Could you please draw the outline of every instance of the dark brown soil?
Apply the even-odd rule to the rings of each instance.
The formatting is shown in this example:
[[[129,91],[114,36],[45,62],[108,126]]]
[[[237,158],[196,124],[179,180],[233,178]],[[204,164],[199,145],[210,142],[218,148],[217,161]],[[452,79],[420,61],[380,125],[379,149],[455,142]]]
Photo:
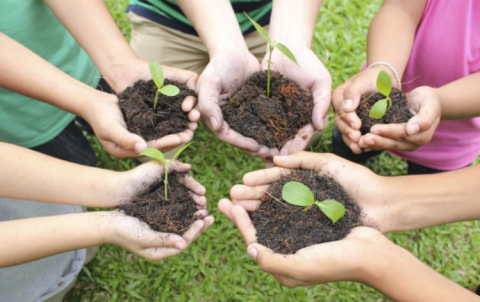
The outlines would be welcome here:
[[[145,222],[155,231],[178,234],[183,235],[195,220],[194,214],[197,210],[196,205],[191,196],[190,191],[178,181],[187,174],[177,173],[170,173],[168,181],[168,200],[165,200],[164,189],[164,182],[156,183],[147,193],[140,196],[131,204],[123,205],[118,208],[128,215],[136,217]]]
[[[244,136],[255,139],[257,142],[270,148],[276,148],[280,149],[286,142],[294,137],[300,129],[311,122],[313,106],[313,98],[311,94],[300,89],[300,87],[279,73],[272,71],[271,80],[271,98],[266,98],[267,76],[266,71],[255,73],[237,92],[233,94],[221,108],[223,113],[224,119],[232,129]]]
[[[380,119],[374,119],[369,116],[370,109],[377,101],[385,98],[385,96],[378,92],[376,93],[373,92],[362,96],[360,103],[356,110],[357,114],[362,121],[362,125],[360,130],[363,135],[370,132],[371,127],[376,124],[406,123],[413,115],[409,109],[404,95],[401,91],[393,87],[390,96],[392,100],[392,104],[391,108],[387,110],[384,116]]]
[[[355,227],[360,225],[360,218],[361,210],[352,200],[338,183],[332,178],[320,176],[315,172],[308,170],[294,170],[291,174],[283,176],[279,181],[272,184],[265,195],[259,210],[251,213],[250,216],[257,231],[257,239],[259,243],[268,247],[277,253],[286,254],[292,254],[301,249],[308,246],[343,239]],[[334,199],[342,203],[346,209],[345,216],[333,224],[330,219],[321,212],[317,205],[305,212],[303,207],[288,204],[281,196],[283,185],[290,181],[300,181],[313,191],[316,200]]]
[[[119,100],[119,104],[126,122],[128,131],[139,135],[147,141],[160,138],[169,134],[180,133],[188,129],[189,120],[188,113],[182,112],[181,105],[186,96],[196,96],[195,92],[187,88],[185,85],[165,79],[165,85],[170,84],[174,84],[180,88],[180,92],[177,96],[169,97],[159,93],[159,97],[156,110],[153,109],[156,87],[152,80],[146,81],[137,81],[133,86],[129,87],[118,95]]]

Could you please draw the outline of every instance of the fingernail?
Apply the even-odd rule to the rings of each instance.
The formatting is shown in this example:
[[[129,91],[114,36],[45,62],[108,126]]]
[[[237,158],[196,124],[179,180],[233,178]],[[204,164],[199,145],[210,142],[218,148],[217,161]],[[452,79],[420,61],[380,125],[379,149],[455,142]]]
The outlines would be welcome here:
[[[343,103],[343,107],[346,109],[351,109],[353,106],[353,101],[350,99],[346,99]]]
[[[135,151],[136,153],[140,153],[145,147],[144,144],[139,142],[140,143],[136,143],[135,146]]]
[[[186,248],[186,246],[185,242],[180,241],[178,242],[177,242],[175,246],[177,247],[175,248],[182,250]]]
[[[419,126],[418,124],[414,124],[409,127],[410,129],[410,134],[417,134],[419,131]]]
[[[210,118],[210,123],[213,129],[213,130],[217,130],[218,126],[218,121],[213,117]]]
[[[254,259],[256,259],[257,255],[257,250],[254,248],[250,248],[249,250],[248,248],[248,252],[249,256],[253,258]]]

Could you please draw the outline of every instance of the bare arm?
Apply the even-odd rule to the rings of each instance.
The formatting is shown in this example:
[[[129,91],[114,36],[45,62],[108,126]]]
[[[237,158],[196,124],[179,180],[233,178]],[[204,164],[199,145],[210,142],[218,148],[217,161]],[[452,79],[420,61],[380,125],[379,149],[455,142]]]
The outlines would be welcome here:
[[[480,72],[478,72],[438,88],[438,94],[442,110],[442,119],[448,120],[453,119],[462,119],[480,116],[480,87],[478,84],[480,81]],[[457,101],[461,99],[461,102]]]

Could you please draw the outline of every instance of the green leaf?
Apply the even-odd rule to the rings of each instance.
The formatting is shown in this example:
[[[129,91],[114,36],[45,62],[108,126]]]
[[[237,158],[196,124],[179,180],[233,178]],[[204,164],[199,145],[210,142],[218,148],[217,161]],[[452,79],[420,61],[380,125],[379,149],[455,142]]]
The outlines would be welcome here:
[[[271,44],[271,40],[267,32],[266,32],[264,28],[251,18],[248,14],[244,12],[245,15],[254,26],[256,29],[265,40],[266,40],[267,44]]]
[[[149,157],[154,159],[162,163],[163,164],[165,164],[165,157],[163,153],[157,149],[153,148],[145,148],[140,154],[140,155]]]
[[[339,202],[335,200],[331,199],[327,199],[321,202],[316,202],[317,205],[320,209],[332,222],[334,224],[345,215],[345,207]]]
[[[193,141],[189,143],[180,148],[174,155],[171,159],[172,161],[176,159],[183,151],[193,143]]]
[[[276,46],[278,49],[279,50],[293,62],[298,66],[300,66],[299,65],[294,55],[293,54],[284,44],[278,42],[277,41]]]
[[[386,71],[382,70],[379,74],[377,78],[376,84],[378,91],[387,97],[389,96],[392,89],[392,82],[390,77]]]
[[[381,99],[374,104],[370,110],[369,115],[371,118],[378,119],[382,118],[385,114],[387,109],[388,104],[388,100],[386,99]]]
[[[166,85],[159,89],[161,93],[167,96],[175,96],[179,94],[180,90],[177,86],[173,85]]]
[[[282,191],[282,198],[289,203],[294,205],[301,206],[311,206],[314,202],[314,195],[312,191],[308,187],[303,184],[299,182],[294,181],[290,181],[283,186]]]
[[[162,67],[156,62],[150,62],[149,64],[149,68],[152,78],[158,89],[162,88],[164,84],[164,73]]]

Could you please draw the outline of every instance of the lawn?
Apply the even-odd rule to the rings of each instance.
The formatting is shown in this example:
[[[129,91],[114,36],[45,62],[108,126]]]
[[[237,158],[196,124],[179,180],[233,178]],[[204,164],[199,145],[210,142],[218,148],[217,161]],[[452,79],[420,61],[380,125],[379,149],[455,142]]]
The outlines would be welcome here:
[[[69,295],[68,301],[87,301],[91,302],[118,301],[339,301],[390,301],[382,295],[363,285],[349,282],[290,289],[280,286],[274,278],[260,270],[254,261],[247,256],[245,246],[238,231],[217,209],[217,202],[223,197],[228,197],[231,186],[238,183],[246,172],[263,168],[262,161],[220,141],[201,124],[195,134],[194,143],[182,156],[182,161],[193,164],[191,174],[207,187],[208,209],[215,217],[216,223],[181,255],[155,262],[142,259],[120,248],[112,246],[102,246],[94,260],[83,269],[73,290]],[[366,35],[369,23],[382,1],[340,0],[326,0],[320,13],[314,40],[313,49],[332,74],[334,87],[356,73],[365,60]],[[480,222],[468,222],[435,227],[413,232],[408,232],[389,235],[390,239],[411,252],[440,273],[464,286],[478,283],[477,275],[479,271],[480,255],[471,243],[480,241]],[[368,163],[371,169],[382,175],[399,175],[405,173],[406,167],[403,161],[388,155],[382,155]],[[110,157],[96,141],[92,139],[101,167],[116,170],[126,170],[137,164],[135,160],[116,160]],[[124,11],[129,0],[105,0],[122,31],[128,39],[129,30]],[[331,126],[326,131],[316,152],[330,152],[330,138]]]

